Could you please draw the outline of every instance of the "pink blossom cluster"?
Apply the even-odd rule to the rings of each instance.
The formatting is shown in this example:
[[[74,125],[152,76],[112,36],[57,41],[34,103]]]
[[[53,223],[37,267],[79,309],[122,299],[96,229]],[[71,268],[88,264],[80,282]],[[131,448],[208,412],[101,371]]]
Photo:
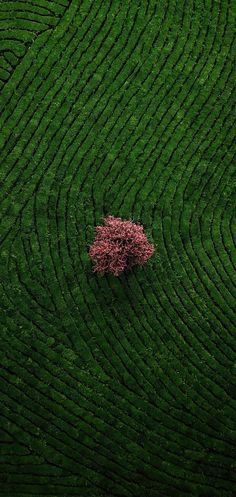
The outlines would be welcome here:
[[[154,245],[149,243],[146,236],[142,225],[136,224],[129,220],[123,220],[118,217],[111,216],[104,217],[104,226],[97,226],[95,239],[89,250],[89,254],[92,260],[95,262],[94,271],[103,275],[106,273],[110,273],[117,277],[126,269],[130,269],[134,264],[142,265],[151,257],[154,251]]]

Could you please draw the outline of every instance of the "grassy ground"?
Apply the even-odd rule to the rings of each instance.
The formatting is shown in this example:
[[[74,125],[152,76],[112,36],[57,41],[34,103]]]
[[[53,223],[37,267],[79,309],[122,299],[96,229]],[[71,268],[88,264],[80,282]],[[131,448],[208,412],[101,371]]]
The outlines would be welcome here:
[[[235,490],[236,431],[235,368],[236,227],[235,218],[235,82],[235,26],[236,4],[234,0],[54,0],[20,0],[0,3],[1,165],[1,282],[1,466],[1,497],[232,497]],[[87,252],[94,235],[94,228],[107,213],[143,223],[150,242],[156,245],[155,254],[143,269],[137,268],[117,278],[95,276]]]

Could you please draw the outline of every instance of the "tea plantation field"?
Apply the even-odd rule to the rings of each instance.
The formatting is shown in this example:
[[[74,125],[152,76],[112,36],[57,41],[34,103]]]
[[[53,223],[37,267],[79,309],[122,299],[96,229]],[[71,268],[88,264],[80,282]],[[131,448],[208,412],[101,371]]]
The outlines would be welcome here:
[[[236,493],[236,202],[235,121],[236,1],[228,0],[0,0],[0,236],[1,373],[0,390],[0,497],[233,497]],[[95,274],[87,251],[94,239],[94,229],[108,214],[143,224],[149,241],[155,244],[155,252],[146,265],[125,272],[119,277]]]

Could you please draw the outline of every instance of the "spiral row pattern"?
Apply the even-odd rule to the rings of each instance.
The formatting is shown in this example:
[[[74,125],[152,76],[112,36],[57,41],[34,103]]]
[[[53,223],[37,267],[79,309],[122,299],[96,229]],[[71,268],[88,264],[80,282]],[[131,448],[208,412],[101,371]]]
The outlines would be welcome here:
[[[0,153],[1,251],[0,267],[1,329],[1,416],[0,496],[7,497],[233,497],[236,485],[235,318],[236,283],[235,162],[235,26],[236,4],[234,0],[95,0],[20,0],[0,3],[0,50],[1,116]],[[94,275],[87,251],[94,238],[94,228],[108,214],[142,223],[151,242],[156,244],[155,254],[142,269],[136,268],[118,278]]]

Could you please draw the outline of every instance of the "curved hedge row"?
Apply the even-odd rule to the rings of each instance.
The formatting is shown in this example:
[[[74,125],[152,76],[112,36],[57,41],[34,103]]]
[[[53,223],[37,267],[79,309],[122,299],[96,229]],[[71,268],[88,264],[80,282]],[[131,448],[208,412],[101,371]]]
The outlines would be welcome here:
[[[235,234],[235,25],[236,5],[233,0],[123,0],[80,0],[21,0],[0,2],[0,43],[1,249],[1,415],[1,477],[0,496],[39,497],[98,497],[232,497],[235,489],[236,425],[235,381],[235,271],[236,267]],[[150,241],[156,244],[155,254],[143,269],[137,268],[118,277],[94,275],[87,251],[94,238],[94,227],[108,214],[142,223]]]

